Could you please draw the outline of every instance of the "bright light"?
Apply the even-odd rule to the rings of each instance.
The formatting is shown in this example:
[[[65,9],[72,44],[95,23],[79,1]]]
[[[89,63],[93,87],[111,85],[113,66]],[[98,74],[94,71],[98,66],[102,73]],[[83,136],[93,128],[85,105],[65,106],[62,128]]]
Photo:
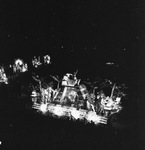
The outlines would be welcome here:
[[[93,122],[98,122],[99,124],[99,118],[96,114],[95,112],[90,112],[86,115],[86,119],[90,122],[92,121]]]
[[[96,113],[94,112],[89,112],[86,116],[87,121],[90,122],[94,122],[96,124],[102,123],[103,124],[107,124],[107,118],[100,116],[96,115]]]
[[[76,108],[72,107],[67,107],[59,105],[49,104],[50,105],[44,104],[36,104],[32,106],[34,107],[32,108],[38,109],[42,112],[44,113],[48,112],[53,114],[57,116],[57,117],[61,117],[66,116],[69,118],[72,117],[76,120],[80,120],[80,121],[85,119],[90,123],[92,122],[97,125],[98,124],[102,123],[103,124],[107,124],[107,118],[102,116],[97,115],[96,112],[92,111],[88,112],[85,110],[81,109],[77,110]]]
[[[40,106],[40,109],[44,114],[47,110],[47,104],[43,104]]]
[[[71,114],[76,120],[80,118],[80,112],[78,110],[74,109],[72,111],[71,109]]]
[[[53,113],[59,117],[64,116],[65,116],[65,112],[66,112],[65,108],[64,108],[60,105],[61,106],[58,105],[54,107],[56,108],[53,110]]]

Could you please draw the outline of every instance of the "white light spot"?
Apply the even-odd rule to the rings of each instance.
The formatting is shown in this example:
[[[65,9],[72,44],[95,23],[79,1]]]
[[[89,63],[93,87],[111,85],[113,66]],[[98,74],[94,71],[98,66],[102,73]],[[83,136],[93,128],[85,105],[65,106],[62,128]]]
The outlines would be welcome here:
[[[138,37],[137,35],[136,39],[140,38]]]
[[[9,38],[11,35],[8,35]]]
[[[43,112],[46,112],[47,110],[47,104],[43,104],[40,106],[40,110]]]
[[[114,63],[112,62],[107,62],[106,65],[114,65]]]
[[[61,48],[64,48],[64,46],[61,46]]]
[[[125,51],[127,49],[124,48],[123,50]]]
[[[75,119],[79,119],[80,117],[80,112],[78,110],[74,109],[71,110],[71,114]]]
[[[0,146],[2,143],[2,141],[0,141]]]
[[[59,117],[64,116],[65,116],[65,107],[64,109],[61,105],[57,105],[53,111],[53,113]]]

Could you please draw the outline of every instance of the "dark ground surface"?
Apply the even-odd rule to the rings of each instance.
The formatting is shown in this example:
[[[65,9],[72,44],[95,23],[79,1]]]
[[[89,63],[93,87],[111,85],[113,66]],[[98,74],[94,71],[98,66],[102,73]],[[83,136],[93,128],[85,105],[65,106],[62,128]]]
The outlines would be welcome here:
[[[140,113],[139,108],[124,108],[126,109],[130,109],[124,112],[120,112],[120,115],[117,120],[112,122],[107,125],[94,126],[93,124],[84,124],[84,123],[65,120],[51,118],[48,116],[43,116],[40,114],[25,109],[25,107],[20,103],[15,103],[8,102],[8,103],[1,105],[1,110],[0,139],[2,142],[1,148],[5,149],[9,149],[13,150],[17,149],[24,150],[33,149],[37,149],[41,150],[42,149],[46,150],[51,149],[89,149],[87,150],[94,149],[102,149],[100,150],[106,149],[131,150],[129,149],[136,150],[143,150],[143,131],[141,127],[141,117],[144,117]]]

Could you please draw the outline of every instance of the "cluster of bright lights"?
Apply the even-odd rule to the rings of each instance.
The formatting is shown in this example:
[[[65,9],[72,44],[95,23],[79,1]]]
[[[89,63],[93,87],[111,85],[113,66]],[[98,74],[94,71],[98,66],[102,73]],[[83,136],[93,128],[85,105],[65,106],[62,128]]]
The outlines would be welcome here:
[[[57,116],[58,118],[65,117],[71,118],[75,120],[85,120],[90,123],[92,122],[95,124],[107,124],[107,120],[110,115],[120,112],[122,109],[121,102],[120,104],[121,99],[124,95],[124,93],[119,91],[119,86],[113,85],[111,81],[107,81],[110,87],[112,86],[112,91],[110,96],[105,96],[105,94],[103,93],[99,93],[100,91],[96,94],[95,91],[98,87],[93,86],[93,92],[88,91],[87,86],[83,83],[84,84],[80,83],[81,79],[77,79],[76,75],[78,71],[78,69],[74,74],[68,73],[67,73],[60,79],[54,76],[49,75],[58,83],[58,84],[56,89],[54,89],[48,83],[46,88],[42,87],[42,83],[40,77],[39,79],[35,77],[32,76],[33,79],[39,83],[39,90],[33,89],[31,97],[32,97],[32,100],[33,104],[32,108],[36,109],[40,112],[41,112],[46,115],[48,113],[53,115],[51,116]],[[28,66],[22,59],[18,58],[19,59],[15,59],[14,64],[9,66],[12,67],[12,68],[15,75],[22,73],[28,71]],[[32,63],[33,67],[38,68],[43,64],[51,64],[50,58],[49,54],[42,57],[42,58],[34,56],[33,60],[32,58]],[[8,79],[5,72],[4,67],[0,67],[0,82],[3,83],[8,84]],[[77,101],[83,101],[82,107],[81,104],[75,104],[79,106],[74,106],[74,103]],[[67,100],[71,102],[70,106],[69,107],[65,104]],[[99,107],[99,109],[97,108],[101,112],[97,112],[96,107],[96,100]],[[114,65],[114,63],[107,62],[106,65]],[[57,104],[52,103],[57,101]],[[39,97],[39,101],[38,102],[37,97]],[[102,88],[106,83],[103,85],[102,83]],[[81,100],[80,99],[80,94],[81,96]],[[59,91],[63,91],[62,93]],[[87,81],[86,84],[88,84]],[[61,88],[60,86],[61,83]],[[83,107],[85,106],[86,108]]]
[[[28,71],[28,67],[27,63],[23,63],[25,62],[21,59],[17,59],[14,61],[13,70],[15,72],[24,72]]]
[[[14,60],[13,64],[11,64],[7,67],[6,65],[4,68],[2,64],[0,67],[0,83],[8,84],[9,83],[8,79],[9,81],[9,76],[8,78],[6,72],[5,74],[5,69],[7,70],[12,68],[14,74],[20,73],[24,73],[24,72],[28,71],[28,64],[24,62],[24,60],[20,58],[18,58]],[[37,59],[35,55],[33,59],[32,58],[32,63],[33,67],[37,68],[43,64],[46,65],[51,64],[50,57],[49,55],[45,55],[44,57],[43,55],[43,60],[40,60],[40,56],[39,55]]]
[[[63,106],[56,104],[58,105],[50,104],[35,104],[34,103],[33,108],[38,110],[38,111],[43,113],[41,114],[46,114],[48,113],[54,115],[52,116],[57,116],[58,118],[65,117],[71,118],[75,120],[81,120],[81,121],[85,120],[89,123],[93,123],[92,122],[97,125],[98,124],[107,124],[107,118],[102,116],[97,115],[95,112],[91,111],[89,111],[82,109],[77,110],[76,108],[72,107]]]
[[[41,105],[40,106],[40,110],[44,113],[48,112],[47,111],[47,104],[43,104]]]
[[[39,80],[39,92],[38,92],[34,89],[31,96],[34,105],[33,106],[34,109],[38,109],[43,114],[53,114],[53,116],[57,116],[58,118],[66,116],[75,120],[85,120],[90,123],[92,122],[95,124],[107,124],[107,119],[113,114],[120,112],[122,109],[120,101],[121,101],[121,93],[118,89],[119,87],[114,84],[113,87],[111,81],[108,82],[112,87],[112,91],[111,90],[110,96],[106,96],[103,91],[97,92],[97,95],[94,91],[96,88],[95,86],[92,93],[88,91],[86,86],[84,84],[80,84],[80,78],[79,81],[76,77],[76,73],[72,74],[68,73],[63,76],[61,83],[62,85],[63,86],[56,89],[54,89],[50,86],[45,87],[47,88],[42,88],[41,84],[41,80]]]
[[[32,60],[32,65],[36,68],[37,68],[43,64],[48,64],[46,65],[51,64],[50,58],[51,59],[49,55],[45,55],[45,57],[44,55],[42,60],[39,55],[38,57],[34,56],[34,58]]]
[[[8,79],[5,72],[4,67],[1,67],[0,70],[0,83],[3,83],[8,84]]]

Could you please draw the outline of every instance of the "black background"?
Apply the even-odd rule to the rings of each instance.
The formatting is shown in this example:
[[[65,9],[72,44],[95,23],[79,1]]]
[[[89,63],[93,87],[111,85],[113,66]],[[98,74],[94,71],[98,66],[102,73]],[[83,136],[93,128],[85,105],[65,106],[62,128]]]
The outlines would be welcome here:
[[[128,150],[132,149],[136,150],[143,149],[144,115],[143,111],[144,75],[144,41],[145,37],[144,26],[144,19],[145,15],[143,2],[132,0],[127,1],[123,0],[101,0],[87,1],[83,0],[78,1],[64,0],[59,1],[53,0],[27,0],[23,1],[9,0],[1,0],[0,9],[0,62],[6,64],[12,63],[14,58],[21,57],[27,62],[35,55],[43,55],[48,54],[51,56],[55,69],[58,74],[62,74],[62,72],[73,71],[79,69],[80,76],[94,77],[99,75],[103,78],[110,78],[116,81],[125,83],[129,87],[128,94],[128,98],[125,103],[124,107],[124,111],[120,113],[120,120],[112,125],[114,126],[100,127],[96,128],[90,125],[84,125],[67,121],[60,121],[37,115],[25,110],[23,104],[10,95],[5,87],[1,88],[1,125],[0,136],[2,143],[1,147],[8,149],[57,149],[61,148],[74,149],[113,149]],[[113,62],[120,67],[108,67],[103,64],[109,62]]]

